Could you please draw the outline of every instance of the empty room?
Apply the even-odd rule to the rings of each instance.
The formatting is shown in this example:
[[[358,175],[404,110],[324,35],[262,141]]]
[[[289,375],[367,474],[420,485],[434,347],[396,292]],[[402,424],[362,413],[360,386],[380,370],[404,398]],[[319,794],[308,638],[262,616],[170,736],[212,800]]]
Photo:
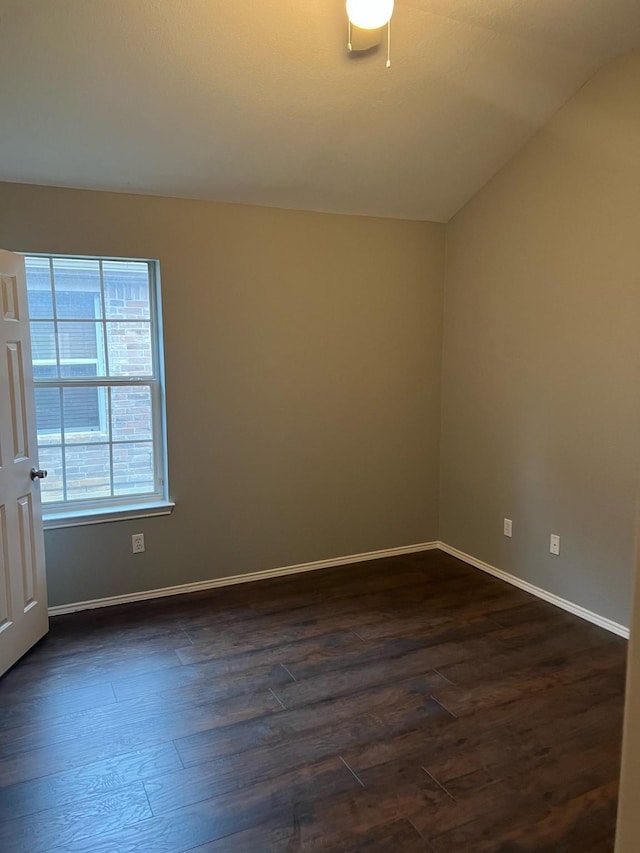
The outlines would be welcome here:
[[[640,4],[635,0],[260,0],[0,0],[0,851],[12,853],[639,853],[640,841],[640,586],[635,588],[640,471]]]

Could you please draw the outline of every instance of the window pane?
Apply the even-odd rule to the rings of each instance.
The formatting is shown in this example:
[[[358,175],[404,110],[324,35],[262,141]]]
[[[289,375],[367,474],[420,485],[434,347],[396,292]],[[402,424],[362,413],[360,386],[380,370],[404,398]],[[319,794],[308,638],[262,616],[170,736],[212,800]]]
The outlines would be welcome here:
[[[101,295],[99,261],[87,259],[53,259],[56,306],[57,319],[81,319],[101,317]]]
[[[152,441],[126,444],[113,444],[114,495],[140,494],[154,492],[154,457]]]
[[[104,261],[103,266],[103,275],[106,317],[110,319],[150,319],[149,267],[147,263],[120,261]]]
[[[58,340],[61,366],[60,371],[63,377],[85,378],[105,375],[105,367],[103,333],[102,324],[97,323],[71,322],[59,322],[58,327]]]
[[[85,293],[87,292],[58,291],[56,295],[56,306],[58,314],[58,319],[85,319],[90,320],[99,319],[100,308],[100,304],[99,294]]]
[[[39,457],[39,466],[48,471],[48,476],[44,479],[40,481],[41,494],[43,503],[59,502],[64,499],[63,488],[63,473],[62,452],[59,447],[40,447],[38,455]]]
[[[110,482],[110,462],[109,445],[78,445],[72,444],[65,447],[67,486],[68,500],[77,500],[109,497],[111,493]]]
[[[55,378],[57,375],[56,356],[56,344],[55,339],[54,324],[50,322],[33,322],[30,324],[31,332],[31,340],[32,356],[35,378]],[[48,368],[44,375],[37,370],[42,367]]]
[[[36,419],[38,436],[38,444],[41,448],[45,444],[61,444],[61,425],[60,392],[59,388],[35,388]]]
[[[130,387],[112,387],[111,392],[112,407],[111,411],[112,423],[112,437],[114,441],[153,439],[151,391],[148,386],[132,386]]]
[[[53,319],[53,307],[50,274],[50,264],[48,258],[39,258],[29,257],[25,259],[27,281],[29,316],[33,318],[40,318]]]
[[[143,322],[107,322],[107,340],[110,375],[115,376],[148,376],[153,375],[151,336],[151,328],[149,323]]]
[[[64,423],[65,443],[104,442],[109,440],[108,427],[108,391],[106,387],[68,387],[63,389]]]

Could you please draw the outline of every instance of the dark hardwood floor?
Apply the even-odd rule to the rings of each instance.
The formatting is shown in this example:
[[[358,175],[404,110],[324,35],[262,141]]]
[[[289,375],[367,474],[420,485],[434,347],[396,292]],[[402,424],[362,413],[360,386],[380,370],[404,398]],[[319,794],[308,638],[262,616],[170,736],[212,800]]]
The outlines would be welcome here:
[[[0,681],[0,849],[3,853],[61,851],[100,853],[290,853],[297,851],[379,853],[604,853],[613,851],[623,704],[626,642],[440,553],[434,551],[195,594],[56,617],[49,635]]]

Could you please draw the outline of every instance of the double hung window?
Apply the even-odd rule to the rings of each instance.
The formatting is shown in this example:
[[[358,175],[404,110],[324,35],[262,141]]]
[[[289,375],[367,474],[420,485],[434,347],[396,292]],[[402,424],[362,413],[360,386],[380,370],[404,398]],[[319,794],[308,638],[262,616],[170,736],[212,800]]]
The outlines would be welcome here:
[[[167,500],[164,437],[164,415],[157,270],[156,262],[137,260],[26,256],[26,265],[40,467],[48,469],[48,478],[42,482],[42,499],[46,516],[105,511],[134,505],[142,506]]]

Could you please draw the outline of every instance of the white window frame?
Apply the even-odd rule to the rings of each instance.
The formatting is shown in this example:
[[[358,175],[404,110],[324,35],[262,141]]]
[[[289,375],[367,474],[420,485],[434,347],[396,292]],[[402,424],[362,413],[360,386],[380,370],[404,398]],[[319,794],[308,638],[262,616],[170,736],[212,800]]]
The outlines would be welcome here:
[[[72,387],[87,387],[106,388],[111,411],[111,390],[117,387],[148,387],[150,391],[153,430],[151,440],[154,456],[154,491],[150,492],[80,500],[68,499],[56,502],[42,502],[44,528],[68,527],[116,520],[169,514],[175,505],[169,498],[167,473],[166,424],[162,323],[160,293],[160,274],[158,261],[149,259],[74,255],[56,255],[25,253],[26,258],[48,259],[51,286],[52,318],[33,318],[32,323],[53,321],[57,359],[60,364],[87,362],[91,359],[60,359],[54,277],[54,259],[100,261],[100,298],[102,305],[101,317],[91,320],[83,319],[76,322],[94,322],[97,328],[101,323],[106,359],[107,337],[107,326],[110,320],[106,317],[102,263],[112,261],[142,263],[147,264],[149,287],[149,320],[132,322],[149,322],[151,335],[152,372],[150,376],[122,376],[118,374],[88,378],[59,377],[52,379],[34,379],[35,388],[56,388],[62,393],[62,389]],[[86,445],[98,447],[132,443],[136,440],[113,441],[110,420],[106,423],[108,440],[96,442],[87,441]],[[61,443],[64,467],[64,411],[61,405]],[[110,448],[110,484],[113,492],[113,454]],[[106,374],[106,365],[101,365],[104,358],[95,360],[99,371]],[[34,365],[45,363],[40,359],[34,359]],[[75,322],[62,317],[60,322]],[[66,472],[65,468],[64,490],[66,495]],[[114,322],[128,322],[117,317]],[[42,444],[43,449],[56,445]]]

